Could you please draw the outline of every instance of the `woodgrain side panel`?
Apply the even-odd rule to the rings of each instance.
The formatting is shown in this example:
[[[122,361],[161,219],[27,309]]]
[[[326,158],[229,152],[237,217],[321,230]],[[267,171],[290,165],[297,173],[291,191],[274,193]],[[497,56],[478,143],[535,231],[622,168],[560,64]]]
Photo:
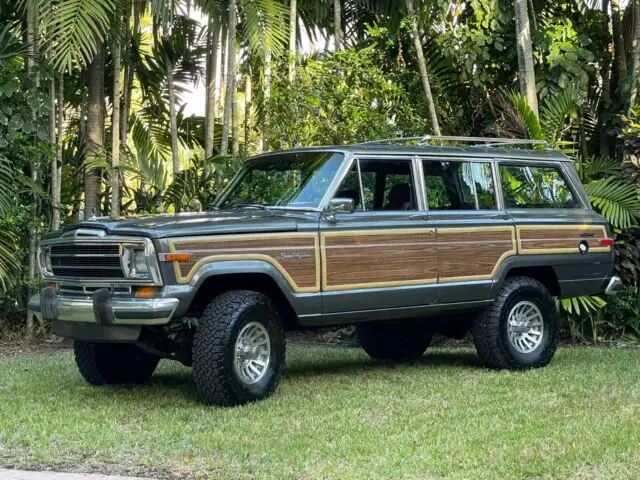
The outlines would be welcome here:
[[[182,262],[174,262],[174,269],[179,283],[188,283],[202,266],[208,263],[230,260],[257,260],[269,263],[278,269],[296,292],[320,292],[320,262],[319,243],[317,234],[297,233],[283,234],[227,235],[204,237],[195,239],[189,238],[172,240],[169,245],[172,252],[191,254],[191,260]]]
[[[570,253],[579,254],[579,244],[584,241],[588,243],[590,252],[611,252],[611,246],[600,246],[600,240],[608,238],[605,227],[601,225],[521,225],[516,227],[518,242],[518,250],[520,254],[528,255],[533,254],[551,254]]]
[[[351,289],[402,286],[435,283],[437,279],[437,255],[434,229],[397,229],[393,230],[370,231],[326,232],[321,234],[321,241],[323,272],[322,279],[323,290],[331,291]]]
[[[447,228],[437,229],[439,269],[438,282],[443,283],[492,279],[499,267],[506,258],[516,254],[516,245],[514,229],[510,226],[498,227],[455,228]]]

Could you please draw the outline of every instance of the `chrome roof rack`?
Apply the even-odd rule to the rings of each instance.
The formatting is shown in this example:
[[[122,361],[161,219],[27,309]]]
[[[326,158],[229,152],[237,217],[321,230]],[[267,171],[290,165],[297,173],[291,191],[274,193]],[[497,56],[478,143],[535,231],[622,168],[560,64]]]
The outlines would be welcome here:
[[[548,142],[544,140],[516,139],[510,138],[486,137],[458,136],[439,136],[425,135],[421,137],[398,137],[365,142],[358,145],[378,145],[400,143],[410,141],[417,141],[417,146],[425,145],[431,142],[451,142],[476,143],[469,147],[493,147],[517,145],[542,145],[549,148]]]

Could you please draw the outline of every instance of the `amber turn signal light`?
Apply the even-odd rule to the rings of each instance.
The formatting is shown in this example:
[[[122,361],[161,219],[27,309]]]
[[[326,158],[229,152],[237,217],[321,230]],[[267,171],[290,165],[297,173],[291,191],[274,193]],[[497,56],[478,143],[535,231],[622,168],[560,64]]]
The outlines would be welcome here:
[[[53,282],[49,282],[48,286],[52,288],[57,291],[58,290],[58,286],[57,283]]]
[[[136,290],[135,294],[135,298],[150,298],[154,297],[157,291],[157,287],[140,287]]]
[[[169,253],[165,255],[166,262],[167,261],[171,262],[175,261],[182,262],[189,261],[192,257],[192,255],[188,253]]]

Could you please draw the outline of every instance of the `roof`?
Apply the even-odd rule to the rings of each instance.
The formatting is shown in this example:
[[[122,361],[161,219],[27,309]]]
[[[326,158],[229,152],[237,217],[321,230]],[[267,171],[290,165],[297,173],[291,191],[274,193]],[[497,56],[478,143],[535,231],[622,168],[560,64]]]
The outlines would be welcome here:
[[[476,145],[472,146],[438,146],[425,144],[421,145],[410,145],[366,143],[367,144],[339,145],[291,149],[266,153],[259,156],[283,153],[293,153],[331,151],[337,151],[354,154],[369,155],[414,155],[451,156],[455,157],[464,154],[465,157],[490,158],[528,159],[540,161],[571,161],[565,154],[549,149],[545,150]]]

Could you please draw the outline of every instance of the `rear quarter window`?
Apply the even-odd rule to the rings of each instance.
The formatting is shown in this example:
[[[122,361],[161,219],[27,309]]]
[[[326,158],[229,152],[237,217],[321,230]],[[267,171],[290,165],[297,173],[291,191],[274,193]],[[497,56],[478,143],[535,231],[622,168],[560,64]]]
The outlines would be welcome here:
[[[580,205],[559,168],[554,166],[512,165],[500,164],[499,170],[505,206],[509,208],[578,208]]]

